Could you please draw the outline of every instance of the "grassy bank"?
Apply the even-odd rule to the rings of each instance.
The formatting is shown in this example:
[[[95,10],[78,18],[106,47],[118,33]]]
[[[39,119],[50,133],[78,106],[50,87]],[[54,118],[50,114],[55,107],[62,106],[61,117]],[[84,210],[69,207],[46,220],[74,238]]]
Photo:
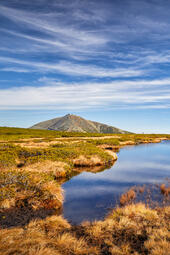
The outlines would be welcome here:
[[[55,138],[68,137],[89,137],[93,136],[94,137],[100,137],[104,136],[104,134],[92,133],[93,134],[88,133],[72,132],[57,131],[47,130],[39,130],[33,129],[19,128],[1,127],[0,128],[0,140],[12,141],[17,140],[23,139],[38,138],[51,139]]]
[[[0,127],[0,141],[15,141],[23,139],[40,138],[47,139],[47,141],[51,139],[58,138],[62,138],[87,137],[100,137],[113,136],[120,137],[122,141],[123,140],[126,140],[132,138],[133,140],[133,138],[137,140],[153,138],[157,138],[168,136],[170,139],[170,135],[158,134],[112,134],[92,133],[71,132],[60,131],[44,130],[40,130],[21,128],[20,128]]]
[[[12,254],[37,255],[41,255],[45,254],[49,255],[58,254],[68,255],[72,254],[77,255],[103,254],[126,255],[134,254],[137,255],[141,254],[146,255],[167,255],[169,248],[169,227],[170,207],[151,209],[142,204],[137,204],[115,209],[104,220],[91,223],[87,223],[77,226],[72,226],[60,216],[52,216],[42,220],[33,220],[23,228],[19,227],[10,229],[2,229],[0,232],[0,246],[1,254],[6,255]]]
[[[0,143],[0,168],[3,169],[16,168],[21,169],[25,167],[30,166],[36,163],[41,163],[45,161],[57,162],[61,162],[65,163],[65,170],[69,175],[69,170],[75,165],[81,165],[81,163],[77,163],[81,160],[83,161],[81,166],[109,165],[112,161],[112,156],[103,150],[90,143],[79,142],[77,143],[62,143],[51,146],[47,146],[45,149],[40,147],[36,148],[22,147],[18,145],[12,145],[8,143]]]

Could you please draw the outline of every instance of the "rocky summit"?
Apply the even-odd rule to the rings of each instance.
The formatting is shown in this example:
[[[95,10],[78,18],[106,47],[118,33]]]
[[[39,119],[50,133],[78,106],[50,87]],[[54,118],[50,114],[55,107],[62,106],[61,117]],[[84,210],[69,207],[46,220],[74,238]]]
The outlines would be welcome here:
[[[31,127],[33,129],[55,130],[58,131],[78,132],[93,133],[106,133],[125,134],[130,132],[125,131],[115,127],[104,124],[98,122],[87,120],[81,117],[75,115],[69,114],[67,114],[67,115],[49,120],[38,123]]]

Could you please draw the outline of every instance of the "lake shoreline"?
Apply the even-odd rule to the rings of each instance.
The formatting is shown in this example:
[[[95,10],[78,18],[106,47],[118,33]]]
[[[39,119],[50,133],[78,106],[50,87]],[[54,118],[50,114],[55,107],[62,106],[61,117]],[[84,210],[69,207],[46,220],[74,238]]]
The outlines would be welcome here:
[[[102,213],[99,213],[99,210],[97,208],[99,204],[101,210],[106,211],[106,208],[112,208],[119,205],[119,200],[122,194],[135,186],[140,186],[140,184],[130,184],[131,177],[125,177],[129,179],[128,188],[121,192],[118,197],[115,192],[116,205],[114,201],[115,200],[111,200],[111,196],[109,192],[109,197],[104,197],[104,199],[108,199],[108,201],[112,201],[112,205],[103,201],[102,198],[99,199],[100,194],[97,190],[105,190],[104,184],[109,190],[113,190],[113,195],[114,193],[114,186],[118,176],[120,176],[121,171],[125,172],[126,164],[124,167],[124,163],[120,164],[122,163],[120,161],[124,162],[122,157],[122,153],[124,155],[128,155],[125,162],[127,161],[127,167],[129,176],[131,175],[130,168],[132,172],[132,180],[134,173],[133,175],[134,167],[132,166],[137,166],[135,161],[137,155],[141,158],[145,159],[145,154],[148,150],[147,156],[149,160],[153,157],[152,150],[155,151],[155,149],[166,145],[169,143],[159,143],[162,141],[167,139],[162,138],[162,139],[151,142],[141,142],[135,145],[130,143],[123,146],[119,147],[121,153],[121,149],[124,149],[120,155],[120,159],[118,153],[118,162],[110,168],[102,169],[104,168],[76,168],[75,170],[77,173],[74,177],[72,182],[72,178],[65,182],[62,187],[66,192],[66,205],[64,202],[64,216],[68,219],[75,224],[79,224],[83,219],[83,214],[85,219],[92,221],[96,219],[100,221]],[[97,207],[92,210],[89,207],[89,214],[87,217],[83,211],[83,202],[78,202],[82,200],[81,199],[81,191],[82,193],[82,197],[85,201],[85,210],[86,212],[89,206],[97,205]],[[80,204],[80,220],[77,220],[78,216],[78,213],[75,214],[71,212],[78,210],[78,204]],[[148,190],[149,186],[141,184],[140,191],[145,190]],[[90,216],[90,211],[96,211],[96,216]],[[157,146],[157,145],[150,147],[149,145],[157,143],[161,144]],[[155,187],[158,193],[160,193],[160,187],[156,188],[156,185]],[[152,187],[149,191],[147,191],[147,195],[150,196],[150,194]],[[132,167],[130,167],[130,163],[126,160],[131,160]],[[120,185],[125,185],[122,178],[122,182],[120,182]],[[144,163],[145,164],[142,160],[141,165],[141,170]],[[137,151],[141,151],[142,154],[137,154]],[[110,149],[111,153],[114,147],[112,146]],[[133,147],[127,150],[126,147]],[[113,188],[110,186],[113,181]],[[163,180],[159,183],[161,184],[165,181]],[[108,182],[109,183],[105,182],[107,177]],[[155,153],[159,153],[158,149]],[[125,168],[120,168],[121,165]],[[71,205],[71,200],[74,205]],[[97,187],[95,192],[95,185]],[[102,210],[102,203],[104,205]],[[148,148],[154,148],[151,150]],[[152,181],[151,184],[155,184]],[[101,191],[101,197],[103,193]],[[91,196],[87,195],[91,193]],[[73,194],[71,193],[73,189]],[[87,189],[87,192],[84,191]],[[78,195],[76,195],[76,191]],[[146,167],[147,170],[147,164]],[[167,175],[164,176],[167,177]],[[86,201],[89,200],[89,202]]]
[[[76,225],[71,225],[63,216],[55,215],[58,209],[62,209],[64,199],[61,187],[62,182],[61,178],[70,178],[76,165],[74,160],[80,159],[81,154],[87,160],[92,160],[96,167],[101,167],[109,166],[113,159],[112,153],[126,146],[132,146],[140,144],[158,143],[166,139],[170,139],[170,136],[165,137],[161,136],[131,135],[127,136],[119,135],[111,138],[93,139],[88,138],[84,141],[77,139],[64,139],[64,143],[55,139],[53,145],[51,141],[32,140],[22,141],[23,140],[1,143],[0,160],[1,174],[0,179],[2,184],[0,188],[1,196],[0,207],[1,220],[0,240],[1,242],[0,249],[5,255],[14,254],[23,254],[30,255],[30,249],[32,254],[41,255],[45,253],[54,255],[59,254],[64,255],[75,254],[73,255],[102,254],[118,254],[122,255],[127,254],[151,254],[155,247],[166,252],[168,243],[167,221],[170,216],[169,207],[153,209],[149,208],[143,204],[135,204],[127,205],[113,209],[105,219]],[[81,172],[85,171],[90,161],[87,161],[84,167],[77,167]],[[166,192],[165,187],[162,186],[162,190]],[[41,148],[41,143],[45,143],[42,147]]]

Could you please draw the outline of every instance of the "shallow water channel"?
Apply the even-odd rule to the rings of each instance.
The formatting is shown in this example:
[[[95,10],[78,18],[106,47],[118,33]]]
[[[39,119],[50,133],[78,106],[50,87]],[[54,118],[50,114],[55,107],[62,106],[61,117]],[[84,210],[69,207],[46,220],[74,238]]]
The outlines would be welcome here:
[[[151,184],[156,183],[161,183],[165,181],[165,178],[170,178],[170,141],[163,141],[162,143],[154,144],[144,144],[136,146],[123,147],[118,154],[118,159],[114,165],[109,169],[97,173],[83,172],[67,181],[62,186],[65,192],[65,201],[63,207],[63,214],[66,219],[73,224],[77,224],[83,221],[89,220],[90,221],[102,219],[108,213],[109,209],[114,207],[118,202],[121,194],[127,191],[131,187],[135,185]]]

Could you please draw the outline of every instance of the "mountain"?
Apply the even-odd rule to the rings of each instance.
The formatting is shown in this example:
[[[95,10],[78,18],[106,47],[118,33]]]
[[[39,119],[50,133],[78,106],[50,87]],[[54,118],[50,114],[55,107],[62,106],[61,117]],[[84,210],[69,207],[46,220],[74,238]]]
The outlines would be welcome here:
[[[53,119],[38,123],[31,127],[31,129],[35,129],[54,130],[60,131],[77,132],[97,133],[119,133],[124,134],[129,133],[129,132],[119,129],[115,127],[100,123],[84,119],[84,118],[74,115],[68,114],[67,115]]]

